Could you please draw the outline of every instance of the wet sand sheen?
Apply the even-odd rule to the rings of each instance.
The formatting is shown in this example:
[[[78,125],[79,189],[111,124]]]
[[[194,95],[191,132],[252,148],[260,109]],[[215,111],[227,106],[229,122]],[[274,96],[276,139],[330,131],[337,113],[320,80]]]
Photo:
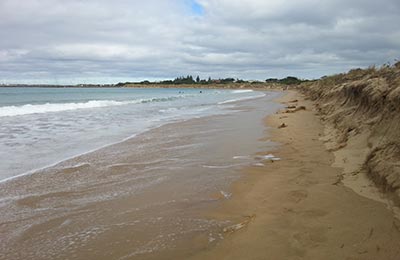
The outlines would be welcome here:
[[[293,90],[279,100],[286,106],[305,106],[307,110],[301,110],[294,113],[277,113],[265,118],[265,124],[271,127],[269,138],[280,143],[274,154],[283,160],[268,164],[263,167],[248,167],[244,169],[245,175],[238,181],[234,183],[232,188],[233,196],[216,209],[209,212],[211,219],[224,219],[228,216],[237,216],[223,240],[213,247],[209,247],[188,259],[317,259],[362,259],[400,259],[400,221],[386,204],[361,196],[353,190],[339,183],[343,169],[334,166],[335,158],[332,152],[327,149],[322,140],[324,128],[313,110],[313,103]],[[280,127],[284,122],[287,127]],[[268,154],[267,150],[260,155]]]
[[[215,219],[207,217],[205,212],[219,205],[221,201],[230,197],[229,186],[231,182],[239,177],[241,167],[259,162],[263,159],[253,157],[258,151],[272,148],[272,143],[258,141],[263,135],[262,117],[275,111],[277,104],[271,102],[272,96],[254,100],[242,102],[235,112],[229,115],[195,119],[163,126],[121,143],[64,162],[35,174],[0,184],[2,200],[0,204],[2,214],[0,228],[1,242],[0,253],[8,259],[156,259],[161,256],[182,258],[214,244],[223,237],[223,228],[232,224],[232,219]]]

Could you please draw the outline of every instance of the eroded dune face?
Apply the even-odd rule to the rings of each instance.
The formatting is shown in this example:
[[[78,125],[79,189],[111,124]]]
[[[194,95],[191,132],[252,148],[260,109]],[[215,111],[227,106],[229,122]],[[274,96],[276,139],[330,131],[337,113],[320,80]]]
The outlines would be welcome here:
[[[378,69],[374,68],[352,70],[346,74],[341,74],[324,78],[312,83],[305,84],[301,87],[315,102],[322,117],[336,134],[336,138],[331,135],[330,141],[330,148],[334,150],[345,149],[355,149],[360,152],[357,159],[358,165],[351,167],[354,174],[365,171],[376,184],[393,195],[395,202],[400,203],[400,82],[400,61],[392,66],[384,66]],[[351,155],[347,162],[351,163]]]

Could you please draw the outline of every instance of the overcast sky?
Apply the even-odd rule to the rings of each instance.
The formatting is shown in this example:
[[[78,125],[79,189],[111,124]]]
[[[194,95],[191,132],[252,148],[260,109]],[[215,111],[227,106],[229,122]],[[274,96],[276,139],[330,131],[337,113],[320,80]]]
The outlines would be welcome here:
[[[168,79],[183,75],[199,75],[203,78],[231,77],[262,80],[272,77],[296,76],[302,78],[316,78],[329,74],[343,72],[354,67],[366,67],[370,65],[380,65],[400,58],[400,0],[394,0],[181,0],[0,0],[0,83],[18,82],[47,83],[101,83],[148,79]]]

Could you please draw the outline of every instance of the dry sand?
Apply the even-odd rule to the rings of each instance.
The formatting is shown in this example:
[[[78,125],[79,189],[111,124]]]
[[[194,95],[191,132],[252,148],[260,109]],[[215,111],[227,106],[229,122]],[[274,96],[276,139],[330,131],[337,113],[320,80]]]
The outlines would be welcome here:
[[[362,179],[370,180],[391,199],[393,205],[400,205],[400,105],[400,61],[392,66],[386,65],[379,68],[375,67],[370,67],[366,69],[354,69],[349,72],[326,77],[319,80],[302,84],[297,87],[313,101],[320,117],[326,127],[327,136],[325,140],[330,148],[335,154],[337,166],[344,167],[343,182],[353,188],[358,192],[365,194],[363,186],[372,186],[366,182],[362,183]],[[382,200],[379,195],[378,199]]]
[[[343,168],[338,167],[337,159],[324,143],[324,128],[312,107],[312,103],[296,92],[289,92],[280,101],[290,106],[290,100],[299,100],[294,105],[308,108],[294,113],[279,113],[266,118],[266,124],[271,127],[268,131],[273,136],[265,137],[282,144],[273,154],[282,161],[268,162],[264,166],[248,168],[244,177],[233,185],[233,197],[216,210],[210,213],[210,217],[225,219],[235,217],[235,224],[225,230],[225,238],[214,247],[205,249],[199,254],[194,255],[192,259],[400,259],[400,222],[385,204],[358,194],[341,182]],[[364,195],[373,195],[369,194],[368,189],[364,189]],[[284,123],[286,127],[279,128]]]

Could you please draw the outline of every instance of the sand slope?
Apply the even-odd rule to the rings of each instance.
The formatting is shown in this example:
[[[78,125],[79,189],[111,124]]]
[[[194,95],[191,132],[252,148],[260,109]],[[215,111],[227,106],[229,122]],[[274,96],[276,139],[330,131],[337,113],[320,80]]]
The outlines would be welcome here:
[[[289,106],[305,106],[307,110],[301,110],[294,113],[279,113],[266,119],[273,136],[265,137],[281,143],[280,148],[272,153],[283,160],[273,162],[265,161],[265,167],[248,167],[245,177],[234,185],[232,199],[227,201],[223,206],[210,214],[218,218],[237,217],[231,229],[225,230],[225,239],[214,247],[194,256],[193,259],[400,259],[400,222],[384,204],[361,196],[340,183],[340,177],[344,169],[332,166],[336,159],[323,143],[324,129],[312,108],[311,102],[304,100],[301,95],[291,92],[280,101]],[[295,99],[299,102],[289,102]],[[286,127],[280,127],[284,123]]]
[[[387,193],[396,204],[400,204],[400,67],[400,62],[393,66],[385,66],[379,69],[371,68],[363,70],[359,69],[353,70],[346,74],[341,74],[324,78],[314,83],[302,85],[302,90],[315,101],[318,110],[327,128],[327,137],[325,141],[338,158],[338,165],[345,168],[344,175],[345,182],[358,176],[368,175],[383,191]]]

